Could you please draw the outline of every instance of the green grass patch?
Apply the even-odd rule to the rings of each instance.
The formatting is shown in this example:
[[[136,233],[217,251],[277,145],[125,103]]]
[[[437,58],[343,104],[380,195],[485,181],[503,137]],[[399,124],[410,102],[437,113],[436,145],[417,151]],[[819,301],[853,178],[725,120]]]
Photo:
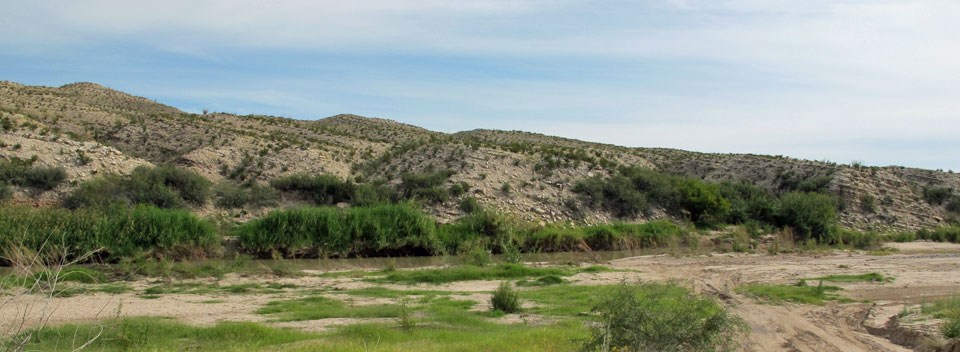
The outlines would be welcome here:
[[[893,277],[885,276],[883,274],[872,272],[874,273],[856,274],[833,275],[809,279],[806,280],[813,281],[836,282],[846,283],[859,282],[880,283],[893,281]]]
[[[565,276],[572,275],[576,271],[557,268],[536,268],[528,267],[518,264],[502,264],[494,266],[486,266],[482,267],[467,265],[441,269],[410,270],[394,271],[381,278],[370,279],[372,281],[414,284],[415,283],[425,283],[440,284],[458,281],[481,280],[500,280],[542,276],[548,275]]]
[[[288,284],[268,283],[263,285],[256,283],[250,283],[227,285],[211,284],[196,282],[181,282],[177,283],[166,283],[150,287],[144,290],[143,295],[180,294],[193,294],[197,295],[218,294],[265,294],[280,293],[289,288],[294,288],[298,286]]]
[[[356,296],[376,298],[401,298],[409,296],[437,296],[455,294],[447,291],[425,290],[393,290],[382,287],[367,287],[365,288],[353,289],[344,291],[341,293],[352,296]]]
[[[841,290],[840,287],[819,285],[815,286],[797,285],[748,284],[737,288],[737,292],[751,296],[758,299],[775,303],[786,302],[821,305],[828,301],[848,301],[834,293]]]
[[[258,314],[270,315],[273,321],[297,321],[333,318],[394,318],[399,316],[401,307],[397,305],[375,305],[351,306],[341,301],[321,296],[314,296],[300,299],[270,302],[265,306],[257,310]]]
[[[131,350],[146,351],[255,351],[271,348],[281,348],[285,345],[300,341],[318,338],[319,335],[288,329],[273,328],[253,323],[221,323],[211,327],[197,327],[176,322],[170,319],[151,317],[128,318],[97,324],[69,325],[43,329],[36,332],[24,350],[61,351],[71,351],[102,333],[86,350],[97,351],[127,351]]]

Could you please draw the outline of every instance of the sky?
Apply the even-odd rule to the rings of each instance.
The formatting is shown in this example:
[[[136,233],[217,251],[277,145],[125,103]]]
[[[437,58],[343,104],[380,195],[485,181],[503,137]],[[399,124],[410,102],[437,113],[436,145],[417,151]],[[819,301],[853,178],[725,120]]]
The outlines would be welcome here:
[[[953,0],[592,0],[410,0],[314,1],[192,0],[139,1],[127,0],[0,0],[0,79],[50,87],[81,81],[94,82],[195,113],[204,110],[313,119],[344,113],[386,118],[444,132],[486,128],[528,131],[626,146],[675,148],[705,152],[765,154],[879,166],[896,165],[960,171],[960,2]]]

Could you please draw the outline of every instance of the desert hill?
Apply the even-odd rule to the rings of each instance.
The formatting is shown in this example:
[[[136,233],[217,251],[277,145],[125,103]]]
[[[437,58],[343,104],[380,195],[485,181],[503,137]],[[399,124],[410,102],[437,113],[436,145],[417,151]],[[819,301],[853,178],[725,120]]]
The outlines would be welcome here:
[[[895,166],[869,167],[762,155],[702,153],[660,148],[631,148],[516,131],[476,130],[447,134],[389,120],[351,115],[338,115],[314,121],[214,112],[194,114],[92,83],[78,83],[57,87],[28,86],[10,82],[0,82],[0,116],[3,120],[0,157],[28,159],[36,156],[37,164],[65,167],[69,181],[47,193],[18,189],[14,201],[39,205],[54,203],[78,183],[98,175],[128,173],[140,165],[172,164],[198,172],[215,183],[225,180],[265,183],[280,176],[299,173],[330,174],[349,180],[381,180],[395,185],[405,173],[446,171],[450,176],[446,184],[465,183],[479,203],[530,221],[592,223],[614,219],[611,214],[594,210],[584,212],[572,187],[580,179],[606,175],[618,167],[631,165],[711,181],[744,181],[772,190],[812,187],[839,196],[841,224],[862,229],[912,229],[935,226],[958,216],[954,207],[925,197],[932,190],[950,193],[960,189],[960,174]],[[462,216],[456,198],[430,206],[430,212],[443,221]],[[669,216],[655,209],[635,220]],[[220,211],[210,205],[194,210],[207,213]],[[296,204],[296,199],[282,204]]]

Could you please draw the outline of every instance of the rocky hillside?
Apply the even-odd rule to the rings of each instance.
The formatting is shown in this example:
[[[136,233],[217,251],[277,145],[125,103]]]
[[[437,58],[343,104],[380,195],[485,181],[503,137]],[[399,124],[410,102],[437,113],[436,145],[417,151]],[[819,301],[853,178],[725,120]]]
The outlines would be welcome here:
[[[483,204],[534,222],[595,222],[612,220],[610,213],[577,211],[578,196],[570,189],[581,178],[608,174],[618,166],[631,165],[713,181],[745,181],[772,190],[792,189],[811,184],[841,197],[841,223],[857,228],[906,229],[935,226],[957,216],[944,205],[925,200],[925,190],[960,191],[960,174],[900,167],[867,167],[801,160],[777,156],[702,153],[658,148],[629,148],[515,131],[477,130],[446,134],[388,120],[343,114],[315,121],[263,116],[242,116],[226,113],[193,114],[91,83],[75,83],[56,88],[29,86],[0,81],[0,117],[3,121],[0,157],[35,158],[40,164],[67,168],[69,183],[41,194],[18,189],[15,199],[21,203],[52,204],[79,182],[102,173],[128,173],[137,166],[147,164],[173,164],[194,170],[216,183],[224,180],[265,182],[283,175],[298,173],[325,173],[352,180],[382,180],[396,185],[404,173],[449,171],[448,185],[463,182],[470,186],[468,194]],[[430,207],[440,220],[451,220],[461,215],[456,198]],[[666,216],[656,209],[645,217]]]

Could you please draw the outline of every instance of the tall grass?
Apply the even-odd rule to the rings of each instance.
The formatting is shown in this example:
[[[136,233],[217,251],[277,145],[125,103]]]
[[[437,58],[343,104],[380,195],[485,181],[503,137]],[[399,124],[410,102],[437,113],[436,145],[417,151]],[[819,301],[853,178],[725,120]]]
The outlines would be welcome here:
[[[192,251],[208,249],[218,242],[219,237],[214,226],[186,211],[161,209],[145,206],[139,206],[132,209],[116,207],[105,210],[71,210],[52,208],[37,209],[21,207],[0,207],[0,254],[7,263],[16,259],[16,253],[23,250],[38,252],[56,252],[69,260],[85,253],[96,251],[97,257],[103,260],[113,261],[147,252],[160,256],[174,254],[183,250]]]
[[[299,208],[272,212],[262,218],[250,221],[237,229],[242,249],[261,255],[276,252],[289,256],[322,254],[337,256],[408,255],[423,255],[436,254],[441,251],[435,222],[413,205],[402,203],[343,209],[327,207]]]

